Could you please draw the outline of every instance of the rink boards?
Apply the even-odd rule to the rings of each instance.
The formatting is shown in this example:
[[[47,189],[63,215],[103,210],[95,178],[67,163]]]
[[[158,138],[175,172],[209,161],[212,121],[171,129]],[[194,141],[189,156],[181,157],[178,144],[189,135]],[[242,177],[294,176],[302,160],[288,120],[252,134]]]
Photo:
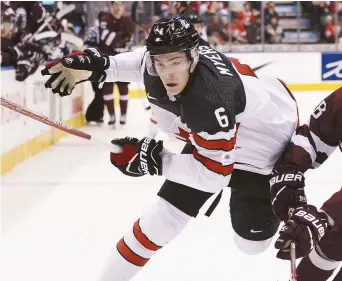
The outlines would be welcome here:
[[[342,86],[342,53],[334,53],[304,52],[298,53],[235,53],[226,55],[237,57],[241,63],[248,63],[255,71],[257,75],[265,75],[276,76],[286,82],[290,90],[295,92],[320,91],[332,91]],[[81,84],[76,87],[72,96],[61,99],[44,88],[44,80],[39,71],[22,83],[15,81],[15,69],[1,70],[2,87],[1,94],[5,98],[55,119],[62,120],[74,128],[78,128],[84,126],[84,107],[88,105],[92,98],[93,94],[90,83]],[[64,134],[56,130],[20,115],[7,109],[1,108],[2,117],[1,122],[1,174],[5,174],[12,169],[19,163],[58,141]],[[130,98],[141,98],[145,96],[145,91],[143,84],[131,83],[129,87]],[[117,96],[117,88],[114,91]]]

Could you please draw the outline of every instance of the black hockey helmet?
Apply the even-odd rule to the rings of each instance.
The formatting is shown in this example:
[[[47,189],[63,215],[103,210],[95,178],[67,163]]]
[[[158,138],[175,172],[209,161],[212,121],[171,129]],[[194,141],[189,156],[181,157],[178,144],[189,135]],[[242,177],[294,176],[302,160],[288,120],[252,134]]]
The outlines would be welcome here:
[[[196,13],[192,11],[188,11],[184,13],[183,12],[182,16],[189,20],[192,24],[201,24],[203,23],[203,19]]]
[[[157,55],[190,50],[198,47],[199,41],[199,34],[189,20],[183,17],[175,17],[177,18],[165,19],[165,18],[158,21],[153,25],[146,42],[147,51],[152,55]]]

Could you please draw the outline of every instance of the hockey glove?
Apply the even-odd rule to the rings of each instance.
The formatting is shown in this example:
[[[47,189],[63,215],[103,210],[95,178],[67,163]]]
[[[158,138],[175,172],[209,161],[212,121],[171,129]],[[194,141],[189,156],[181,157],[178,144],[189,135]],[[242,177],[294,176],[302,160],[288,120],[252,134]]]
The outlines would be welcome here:
[[[25,80],[30,74],[31,73],[32,65],[30,61],[28,60],[24,60],[24,59],[18,61],[15,69],[15,76],[16,80],[21,82]]]
[[[105,80],[106,76],[105,70],[108,69],[110,63],[108,55],[101,54],[94,48],[89,48],[81,52],[73,53],[61,59],[45,65],[45,69],[42,70],[42,75],[49,75],[51,76],[45,84],[45,88],[52,88],[52,93],[57,93],[61,96],[70,95],[76,84],[86,81],[91,81],[97,83],[103,82]]]
[[[279,219],[285,222],[289,219],[289,217],[295,208],[307,204],[306,196],[304,190],[305,183],[304,182],[304,175],[292,167],[284,169],[280,172],[274,169],[270,180],[271,196],[273,211]]]
[[[134,177],[142,176],[148,173],[151,175],[161,175],[162,171],[162,160],[159,154],[163,148],[163,144],[161,140],[157,142],[153,139],[145,138],[140,141],[135,138],[126,137],[122,139],[115,139],[111,142],[116,145],[121,146],[122,150],[120,154],[111,153],[110,156],[111,163],[120,170],[123,174]]]
[[[307,206],[302,206],[295,209],[293,214],[289,220],[282,228],[279,233],[280,235],[275,243],[275,248],[279,250],[277,254],[277,258],[288,260],[290,260],[290,245],[292,241],[296,243],[296,258],[299,258],[307,256],[313,248],[321,239],[325,234],[326,230],[328,226],[328,218],[326,214],[322,212],[317,211],[316,207],[309,205],[305,205]]]

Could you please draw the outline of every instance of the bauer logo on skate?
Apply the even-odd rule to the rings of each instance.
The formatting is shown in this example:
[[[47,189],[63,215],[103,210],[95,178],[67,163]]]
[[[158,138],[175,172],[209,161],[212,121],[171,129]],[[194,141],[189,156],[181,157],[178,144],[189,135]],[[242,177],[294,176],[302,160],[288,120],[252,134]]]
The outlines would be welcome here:
[[[342,53],[340,52],[338,53],[322,53],[322,80],[342,80]]]

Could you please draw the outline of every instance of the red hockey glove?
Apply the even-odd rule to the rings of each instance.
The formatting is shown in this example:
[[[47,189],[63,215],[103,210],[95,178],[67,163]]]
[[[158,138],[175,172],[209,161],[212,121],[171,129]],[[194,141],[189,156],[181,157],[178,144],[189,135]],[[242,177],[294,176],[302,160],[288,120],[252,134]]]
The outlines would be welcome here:
[[[111,142],[116,145],[121,146],[122,150],[120,154],[111,153],[110,156],[111,163],[116,167],[124,174],[129,176],[136,177],[142,176],[148,173],[151,175],[161,175],[162,171],[162,160],[159,154],[163,148],[163,144],[161,140],[157,142],[153,139],[145,138],[139,141],[138,139],[134,138],[127,137],[122,139],[115,139]]]

